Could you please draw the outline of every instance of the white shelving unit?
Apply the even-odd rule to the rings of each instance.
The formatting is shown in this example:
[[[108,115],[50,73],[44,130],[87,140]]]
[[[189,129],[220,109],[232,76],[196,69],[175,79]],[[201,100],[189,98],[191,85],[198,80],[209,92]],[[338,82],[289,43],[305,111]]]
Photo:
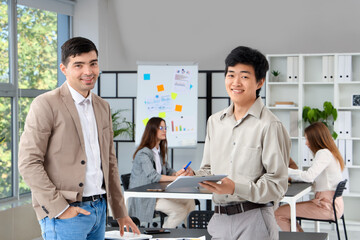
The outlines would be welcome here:
[[[347,186],[350,192],[344,195],[345,207],[345,217],[347,222],[360,224],[360,209],[358,205],[360,198],[360,164],[360,107],[353,107],[351,100],[353,94],[360,94],[360,53],[335,53],[333,54],[288,54],[267,55],[270,66],[266,81],[266,105],[283,123],[289,132],[292,143],[291,156],[301,169],[303,166],[303,152],[304,126],[302,120],[302,110],[304,106],[316,107],[322,110],[324,101],[330,101],[338,111],[351,111],[352,133],[351,137],[337,139],[352,140],[352,149],[353,165],[346,167],[349,173],[349,181]],[[280,77],[274,81],[271,74],[272,70],[280,71]],[[294,106],[282,106],[275,103],[293,102]],[[339,66],[343,66],[344,59],[350,60],[346,70]]]

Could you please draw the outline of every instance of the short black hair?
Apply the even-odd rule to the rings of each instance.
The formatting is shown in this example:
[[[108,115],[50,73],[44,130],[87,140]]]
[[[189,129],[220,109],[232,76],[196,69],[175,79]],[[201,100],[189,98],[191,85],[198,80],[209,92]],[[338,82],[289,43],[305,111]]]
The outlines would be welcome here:
[[[236,66],[234,65],[241,63],[239,64],[249,65],[253,67],[255,72],[256,81],[258,82],[265,78],[266,77],[266,73],[269,69],[269,65],[267,60],[265,56],[260,52],[258,50],[243,46],[239,46],[231,51],[225,60],[225,77],[229,69],[227,68],[230,66]],[[256,91],[256,95],[258,98],[261,88]]]
[[[95,51],[97,56],[98,56],[98,51],[94,43],[90,40],[86,38],[80,37],[75,37],[68,40],[62,45],[61,50],[61,61],[66,67],[69,61],[69,57],[73,56],[74,57],[83,53],[87,53],[94,50]]]

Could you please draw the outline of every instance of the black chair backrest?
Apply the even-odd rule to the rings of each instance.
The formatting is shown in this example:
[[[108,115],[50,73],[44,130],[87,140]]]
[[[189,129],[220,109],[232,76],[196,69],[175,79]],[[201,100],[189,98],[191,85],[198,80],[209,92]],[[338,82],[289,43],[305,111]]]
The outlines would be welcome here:
[[[188,217],[188,228],[191,229],[206,229],[209,222],[214,213],[214,211],[191,211]]]
[[[336,198],[342,196],[343,192],[346,188],[347,179],[344,180],[340,182],[339,183],[337,186],[337,188],[336,188],[333,200],[334,202]]]
[[[120,176],[124,190],[128,190],[129,186],[131,173],[127,173],[129,174],[123,174]]]

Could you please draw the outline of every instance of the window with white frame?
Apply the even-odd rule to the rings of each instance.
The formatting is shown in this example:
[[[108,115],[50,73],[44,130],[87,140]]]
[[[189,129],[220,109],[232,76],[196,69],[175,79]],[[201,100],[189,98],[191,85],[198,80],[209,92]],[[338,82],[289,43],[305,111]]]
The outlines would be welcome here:
[[[32,101],[35,97],[58,86],[58,67],[60,60],[58,53],[59,46],[70,37],[70,15],[64,14],[64,11],[53,11],[56,5],[56,1],[49,1],[51,10],[47,9],[46,2],[39,0],[30,1],[22,0],[18,0],[16,5],[16,0],[0,0],[0,114],[0,200],[17,199],[19,195],[29,193],[30,189],[24,182],[18,173],[17,166],[17,151],[18,142],[24,126],[25,119]],[[58,3],[63,6],[64,1]],[[42,4],[40,9],[39,3]]]

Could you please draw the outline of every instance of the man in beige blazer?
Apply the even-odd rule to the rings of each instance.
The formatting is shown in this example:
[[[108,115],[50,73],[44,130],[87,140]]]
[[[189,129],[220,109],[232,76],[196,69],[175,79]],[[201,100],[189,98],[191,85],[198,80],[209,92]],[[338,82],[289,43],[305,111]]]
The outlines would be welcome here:
[[[93,42],[85,38],[77,37],[69,40],[62,45],[62,56],[60,68],[66,77],[66,81],[61,87],[41,95],[34,99],[26,119],[25,128],[20,140],[19,155],[19,171],[30,188],[32,193],[33,206],[40,224],[44,239],[104,239],[107,202],[111,207],[113,215],[118,221],[122,235],[125,227],[139,233],[138,229],[127,214],[127,211],[121,191],[117,162],[114,151],[111,113],[108,103],[90,91],[94,86],[99,75],[98,52]]]

